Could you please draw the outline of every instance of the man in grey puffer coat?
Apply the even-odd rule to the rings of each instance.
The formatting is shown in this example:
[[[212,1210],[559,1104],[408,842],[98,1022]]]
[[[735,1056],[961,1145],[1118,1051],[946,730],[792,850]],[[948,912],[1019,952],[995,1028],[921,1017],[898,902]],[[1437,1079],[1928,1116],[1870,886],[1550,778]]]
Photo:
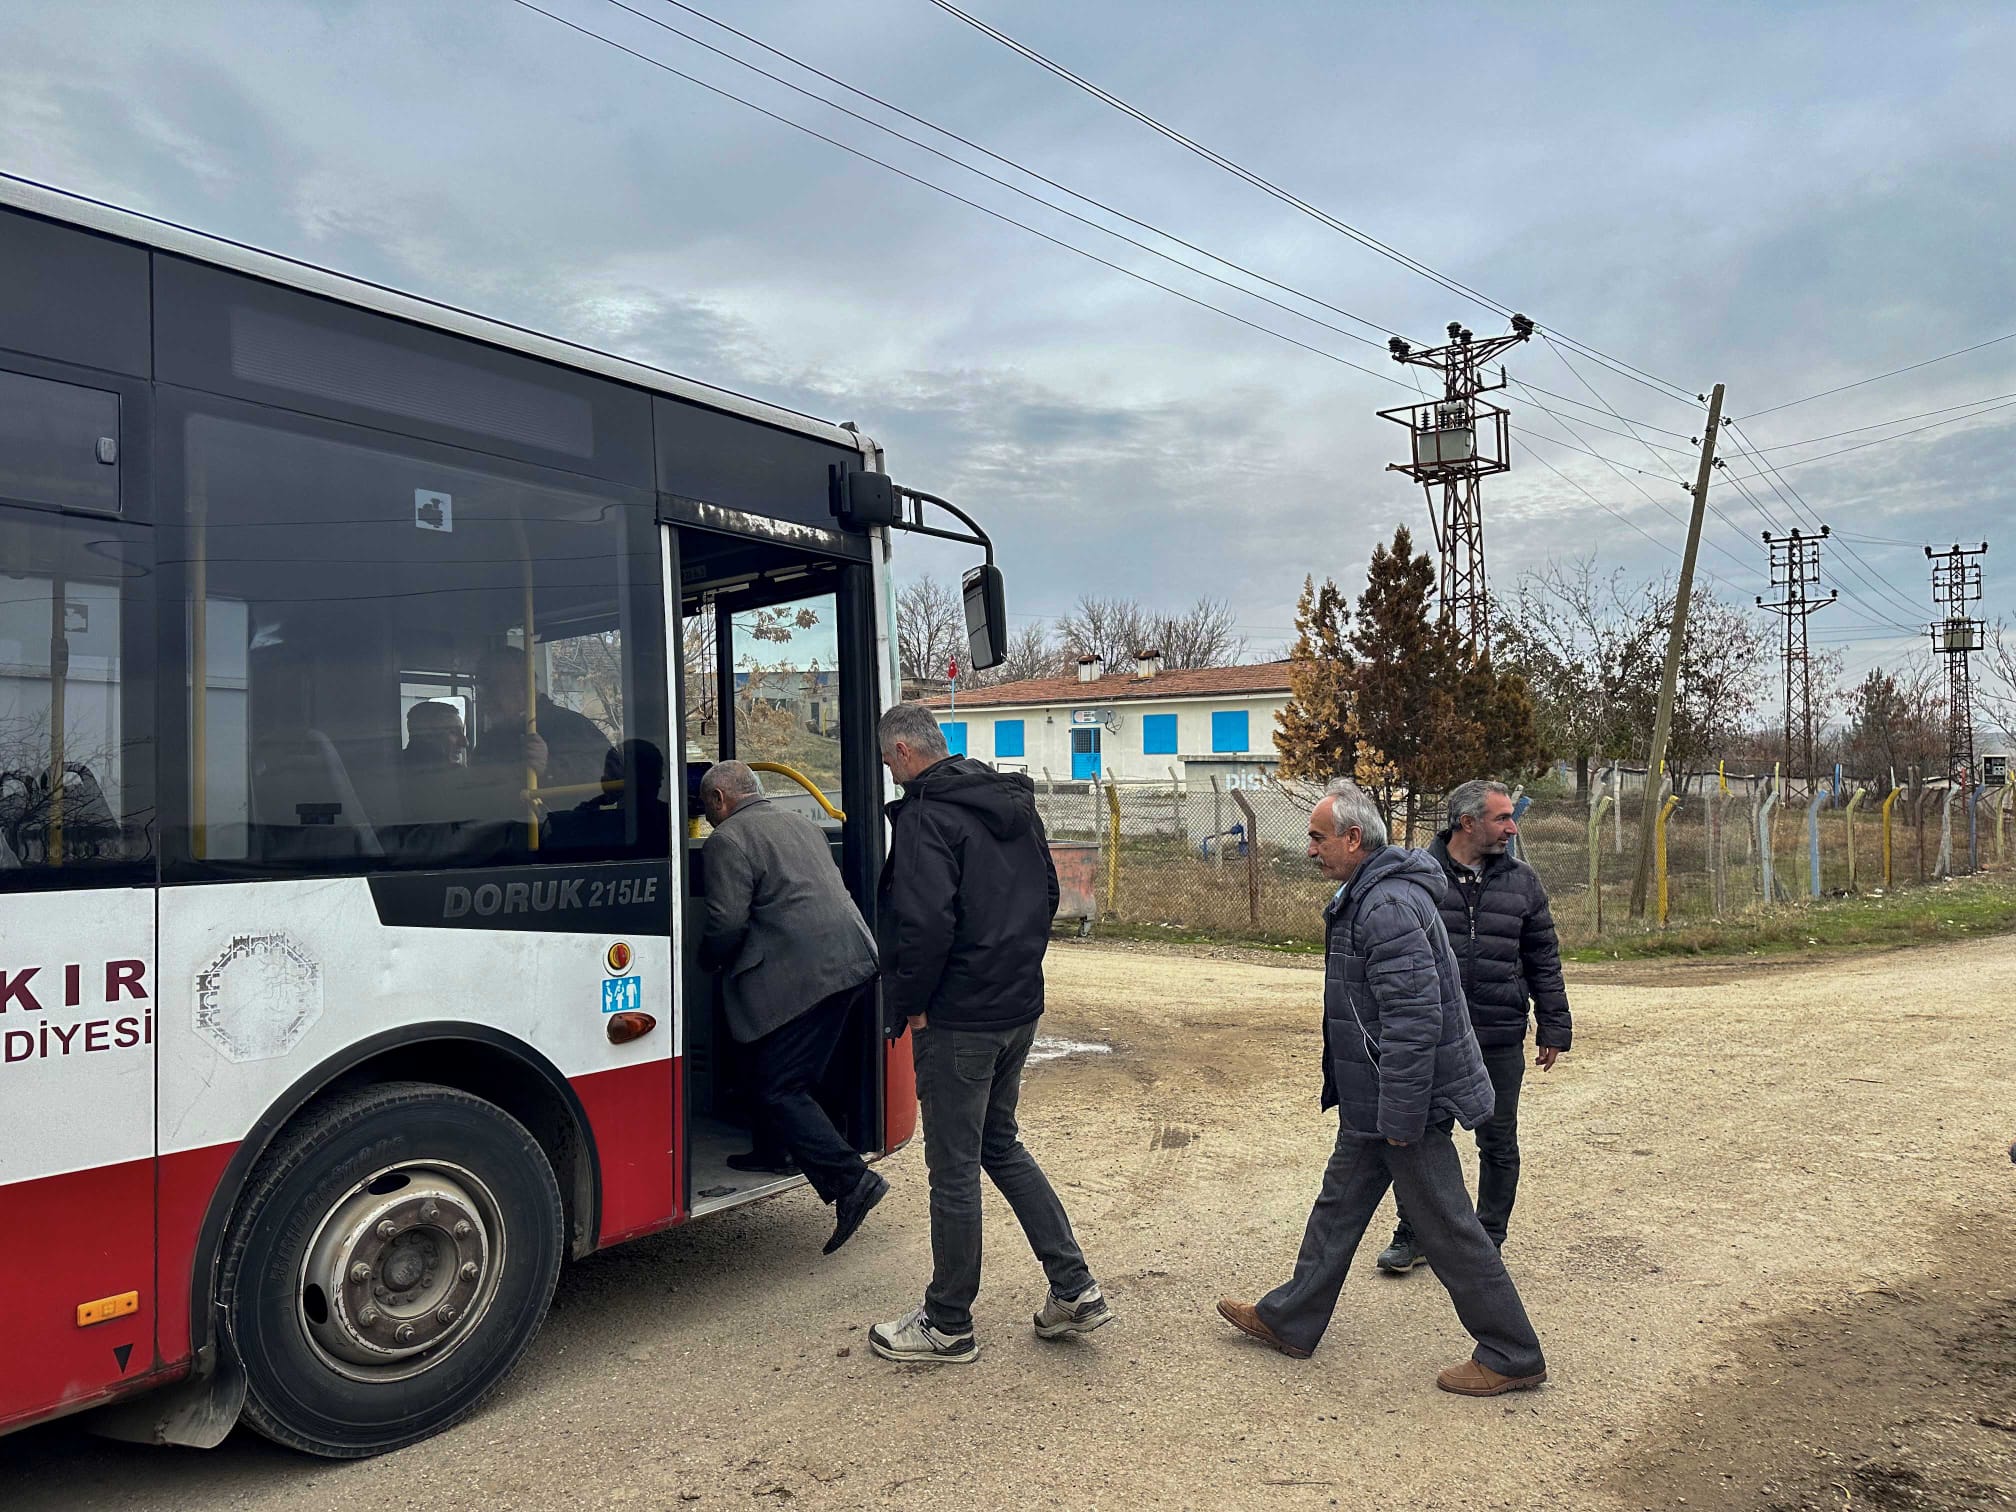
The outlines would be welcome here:
[[[1325,1333],[1364,1230],[1391,1185],[1435,1260],[1435,1272],[1476,1344],[1472,1358],[1439,1373],[1437,1386],[1462,1395],[1487,1396],[1537,1386],[1547,1378],[1541,1348],[1499,1253],[1472,1209],[1451,1134],[1454,1122],[1472,1129],[1492,1115],[1493,1099],[1439,906],[1446,881],[1431,856],[1390,846],[1378,809],[1355,784],[1339,778],[1310,816],[1308,852],[1327,878],[1343,884],[1327,908],[1323,1108],[1339,1107],[1339,1134],[1290,1279],[1253,1304],[1226,1298],[1217,1309],[1235,1327],[1293,1358],[1307,1358]]]

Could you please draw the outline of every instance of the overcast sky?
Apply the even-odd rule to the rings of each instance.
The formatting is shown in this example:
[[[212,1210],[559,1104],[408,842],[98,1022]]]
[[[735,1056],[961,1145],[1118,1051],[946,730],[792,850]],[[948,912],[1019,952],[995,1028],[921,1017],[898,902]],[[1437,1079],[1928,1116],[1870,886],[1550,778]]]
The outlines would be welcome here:
[[[1414,393],[1382,348],[1389,331],[1432,342],[1452,318],[1494,335],[1503,319],[1259,193],[921,0],[695,0],[768,44],[1132,215],[1376,324],[1300,305],[1370,345],[1288,315],[1073,222],[735,66],[602,0],[538,0],[566,18],[1183,292],[1366,368],[1363,374],[1075,255],[505,0],[210,0],[125,4],[0,0],[0,166],[863,427],[885,444],[898,479],[960,500],[992,529],[1017,615],[1055,615],[1082,593],[1126,593],[1172,608],[1203,594],[1230,599],[1256,653],[1285,643],[1305,572],[1358,586],[1374,542],[1429,519],[1421,490],[1385,469],[1404,436],[1373,413]],[[2006,5],[1374,6],[968,0],[967,8],[1165,122],[1450,277],[1691,394],[1724,380],[1736,417],[2016,331],[2016,9]],[[1718,487],[1701,566],[1734,601],[1765,591],[1761,530],[1824,522],[1854,539],[1825,559],[1843,601],[1813,622],[1816,643],[1843,643],[1853,671],[1896,651],[1931,614],[1921,542],[1993,541],[2010,514],[2015,407],[1794,468],[1801,459],[1895,433],[1868,429],[1800,448],[1788,444],[2016,391],[2016,339],[1761,417],[1742,428],[1804,500]],[[1605,404],[1683,453],[1702,417],[1688,405],[1537,341],[1511,354],[1511,373],[1596,409],[1546,401],[1628,474],[1564,448],[1568,435],[1515,389],[1515,422],[1557,475],[1516,450],[1514,472],[1484,484],[1489,571],[1502,592],[1523,569],[1587,550],[1640,576],[1677,566],[1691,460],[1632,440]],[[626,3],[824,92],[838,92],[659,0]],[[1986,559],[1989,618],[2016,610],[2016,536]],[[956,571],[960,555],[927,546],[906,554],[909,570]]]

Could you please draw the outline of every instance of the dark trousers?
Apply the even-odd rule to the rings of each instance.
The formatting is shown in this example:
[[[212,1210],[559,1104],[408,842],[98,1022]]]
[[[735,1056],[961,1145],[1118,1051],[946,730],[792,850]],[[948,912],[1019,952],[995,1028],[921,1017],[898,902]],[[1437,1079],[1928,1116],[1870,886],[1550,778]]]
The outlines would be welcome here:
[[[1401,1197],[1465,1328],[1477,1342],[1473,1358],[1500,1374],[1523,1377],[1544,1371],[1543,1353],[1500,1255],[1472,1209],[1448,1123],[1428,1127],[1421,1139],[1401,1148],[1342,1125],[1310,1217],[1291,1278],[1259,1300],[1258,1315],[1282,1341],[1312,1351],[1326,1332],[1362,1236],[1390,1184]]]
[[[751,1070],[753,1145],[760,1153],[788,1152],[798,1162],[822,1200],[830,1204],[851,1192],[867,1168],[863,1157],[840,1134],[813,1091],[823,1081],[861,987],[854,987],[821,1000],[804,1014],[752,1042],[747,1046]]]
[[[1482,1047],[1482,1057],[1495,1092],[1494,1115],[1475,1130],[1480,1164],[1476,1213],[1486,1233],[1501,1247],[1506,1239],[1519,1179],[1518,1106],[1526,1064],[1525,1045]],[[1414,1232],[1404,1201],[1397,1204],[1400,1229]],[[1435,1255],[1423,1245],[1432,1263]]]
[[[1016,1117],[1022,1071],[1037,1028],[1034,1022],[1012,1029],[995,1031],[929,1027],[912,1033],[929,1180],[933,1275],[924,1297],[928,1322],[942,1332],[962,1334],[972,1329],[971,1308],[979,1288],[982,1252],[981,1172],[985,1173],[1010,1204],[1056,1295],[1073,1298],[1094,1284],[1063,1207],[1042,1169],[1020,1141]]]

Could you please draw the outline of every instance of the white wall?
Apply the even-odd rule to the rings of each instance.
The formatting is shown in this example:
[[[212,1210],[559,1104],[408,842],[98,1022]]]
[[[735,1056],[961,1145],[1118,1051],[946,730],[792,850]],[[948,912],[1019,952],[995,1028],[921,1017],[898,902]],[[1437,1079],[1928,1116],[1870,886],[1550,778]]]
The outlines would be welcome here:
[[[1100,727],[1101,774],[1123,781],[1168,780],[1172,765],[1182,775],[1185,757],[1212,755],[1212,714],[1219,711],[1244,710],[1248,713],[1248,751],[1257,769],[1272,771],[1276,761],[1273,739],[1276,714],[1288,701],[1285,692],[1213,698],[1145,699],[1031,707],[936,710],[941,724],[957,721],[967,725],[966,755],[1002,768],[1023,770],[1040,780],[1046,767],[1054,781],[1070,781],[1072,714],[1075,709],[1092,709],[1113,715],[1115,725]],[[1144,754],[1143,716],[1169,714],[1177,715],[1176,754]],[[1024,756],[996,756],[995,723],[1020,719],[1024,726]]]

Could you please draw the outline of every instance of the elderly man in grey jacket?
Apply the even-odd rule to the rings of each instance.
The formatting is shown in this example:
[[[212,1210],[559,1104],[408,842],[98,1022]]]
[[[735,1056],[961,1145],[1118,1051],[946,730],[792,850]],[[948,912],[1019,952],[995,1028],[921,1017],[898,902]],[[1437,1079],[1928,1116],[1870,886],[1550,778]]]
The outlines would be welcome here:
[[[711,766],[701,781],[701,803],[714,828],[703,849],[707,918],[699,955],[703,966],[723,973],[725,1015],[734,1038],[749,1047],[755,1083],[755,1151],[729,1160],[740,1169],[788,1170],[786,1152],[802,1168],[823,1202],[836,1207],[836,1227],[824,1250],[830,1255],[852,1235],[889,1187],[840,1134],[813,1091],[823,1080],[850,1015],[878,971],[874,940],[845,888],[823,833],[808,819],[772,803],[762,794],[753,770],[738,760]]]
[[[1326,878],[1342,884],[1326,909],[1323,1108],[1339,1107],[1339,1133],[1290,1278],[1254,1304],[1224,1299],[1217,1310],[1233,1326],[1293,1358],[1308,1358],[1327,1329],[1356,1249],[1389,1186],[1396,1188],[1475,1347],[1472,1357],[1439,1373],[1438,1386],[1461,1395],[1486,1396],[1537,1386],[1547,1378],[1542,1351],[1502,1260],[1471,1205],[1450,1131],[1454,1122],[1473,1129],[1493,1112],[1492,1090],[1468,1015],[1460,975],[1440,914],[1444,874],[1432,856],[1391,846],[1377,808],[1354,783],[1337,779],[1311,814],[1307,850]]]

